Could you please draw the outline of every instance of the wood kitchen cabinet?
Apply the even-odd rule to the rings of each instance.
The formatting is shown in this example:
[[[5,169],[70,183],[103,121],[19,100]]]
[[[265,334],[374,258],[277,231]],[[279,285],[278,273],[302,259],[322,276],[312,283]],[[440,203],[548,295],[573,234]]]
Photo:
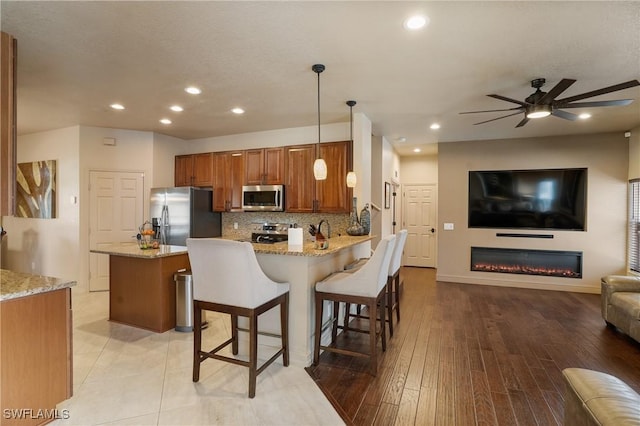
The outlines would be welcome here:
[[[15,202],[16,178],[15,174],[16,164],[16,72],[17,42],[12,36],[0,31],[0,216],[9,216],[15,213]]]
[[[231,211],[242,211],[242,188],[245,178],[245,151],[231,151],[229,152],[219,152],[213,153],[213,210],[218,212]]]
[[[320,144],[320,154],[327,164],[328,174],[327,179],[323,181],[316,181],[313,174],[313,164],[316,158],[317,144],[286,147],[286,165],[285,200],[287,212],[309,213],[313,212],[328,213],[350,213],[352,191],[346,185],[346,175],[352,164],[351,141],[333,142]]]
[[[175,157],[175,167],[174,178],[175,186],[187,186],[208,187],[212,185],[213,179],[213,153],[199,153],[201,154],[181,155]]]
[[[248,185],[275,185],[284,184],[284,167],[285,151],[284,147],[277,147],[275,148],[269,148],[249,150],[245,151],[246,158],[245,163],[245,168],[246,176],[245,183]]]

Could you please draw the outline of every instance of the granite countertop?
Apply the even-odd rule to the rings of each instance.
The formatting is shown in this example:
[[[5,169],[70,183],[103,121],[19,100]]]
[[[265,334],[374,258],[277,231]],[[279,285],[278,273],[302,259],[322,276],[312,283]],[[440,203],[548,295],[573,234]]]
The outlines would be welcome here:
[[[76,285],[76,281],[67,280],[63,279],[38,275],[16,272],[8,270],[0,269],[0,301],[8,300],[61,289]]]
[[[270,254],[285,255],[300,256],[319,257],[333,254],[341,250],[373,239],[372,235],[364,236],[352,236],[344,235],[328,239],[329,245],[328,249],[315,249],[313,242],[308,241],[304,243],[301,250],[295,251],[289,251],[288,242],[284,242],[271,244],[267,244],[253,243],[253,247],[256,254]]]
[[[98,249],[89,250],[93,253],[96,253],[129,257],[133,257],[147,259],[151,259],[186,254],[187,250],[187,246],[162,245],[157,249],[140,249],[137,243],[125,242],[127,243],[117,243],[106,245]]]

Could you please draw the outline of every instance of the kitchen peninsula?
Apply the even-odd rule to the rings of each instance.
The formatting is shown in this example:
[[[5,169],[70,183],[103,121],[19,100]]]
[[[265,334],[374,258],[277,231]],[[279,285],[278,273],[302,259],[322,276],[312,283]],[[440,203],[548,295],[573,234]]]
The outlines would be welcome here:
[[[77,283],[73,281],[0,269],[0,318],[2,343],[0,347],[1,405],[3,416],[2,424],[36,425],[45,423],[65,414],[54,411],[57,404],[71,397],[73,392],[72,369],[72,331],[71,288]]]
[[[317,282],[334,272],[343,270],[344,266],[356,259],[370,256],[370,241],[374,236],[341,236],[328,239],[329,247],[323,250],[315,249],[313,242],[306,242],[300,250],[289,250],[287,242],[271,244],[253,244],[258,262],[267,276],[276,281],[290,283],[289,320],[289,334],[290,360],[292,364],[305,367],[310,365],[313,346],[314,314],[314,289]],[[279,334],[279,311],[274,309],[260,316],[258,329]],[[271,346],[270,337],[261,335],[259,343]],[[331,316],[331,309],[324,308],[327,315],[322,321],[326,321]],[[243,346],[247,344],[248,338],[240,344],[240,351],[243,352]],[[278,347],[279,339],[272,339],[273,346]]]
[[[190,270],[187,248],[182,246],[162,245],[157,249],[140,249],[136,243],[118,243],[103,246],[90,252],[109,255],[109,272],[110,276],[109,291],[109,320],[157,332],[164,332],[174,328],[176,324],[176,293],[174,279],[174,273],[183,269]]]
[[[175,286],[172,274],[181,269],[190,269],[186,246],[162,246],[158,249],[142,250],[132,243],[109,245],[91,252],[110,254],[110,320],[158,332],[163,332],[175,327]],[[315,283],[334,272],[343,270],[344,266],[355,259],[370,256],[370,236],[340,236],[328,239],[329,248],[321,250],[315,249],[313,242],[306,242],[298,249],[290,250],[287,241],[271,244],[253,243],[258,262],[266,274],[273,280],[291,283],[290,294],[289,333],[291,364],[302,366],[310,366],[313,340],[314,314],[313,294]],[[274,309],[260,316],[260,330],[275,334],[279,332],[279,311]],[[275,347],[277,339],[262,335],[259,340],[260,345],[271,346],[271,341]],[[241,333],[240,351],[244,353],[246,340]],[[332,310],[324,309],[328,316]]]

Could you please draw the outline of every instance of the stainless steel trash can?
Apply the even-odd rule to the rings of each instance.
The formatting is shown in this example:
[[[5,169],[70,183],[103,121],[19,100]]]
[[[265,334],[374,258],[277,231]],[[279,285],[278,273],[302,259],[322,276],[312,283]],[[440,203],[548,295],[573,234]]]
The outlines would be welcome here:
[[[179,271],[174,274],[174,281],[176,285],[176,325],[175,330],[182,332],[193,332],[193,287],[191,271]]]

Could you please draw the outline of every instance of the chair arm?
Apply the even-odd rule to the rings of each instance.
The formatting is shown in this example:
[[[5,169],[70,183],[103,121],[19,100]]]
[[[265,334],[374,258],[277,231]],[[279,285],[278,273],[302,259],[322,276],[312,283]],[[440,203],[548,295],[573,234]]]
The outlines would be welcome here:
[[[607,312],[610,299],[614,292],[636,292],[640,293],[640,276],[609,275],[601,278],[601,312],[604,320],[609,321]]]

